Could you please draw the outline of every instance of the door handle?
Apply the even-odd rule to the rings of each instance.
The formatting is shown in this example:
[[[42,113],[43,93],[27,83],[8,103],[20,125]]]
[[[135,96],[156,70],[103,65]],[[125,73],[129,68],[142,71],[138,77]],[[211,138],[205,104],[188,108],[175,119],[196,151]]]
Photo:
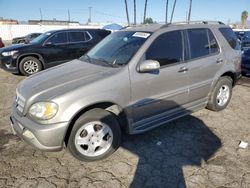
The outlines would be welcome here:
[[[219,64],[223,62],[223,59],[217,59],[216,63]]]
[[[188,70],[188,68],[186,67],[181,67],[178,72],[181,72],[179,73],[183,72],[187,72]]]

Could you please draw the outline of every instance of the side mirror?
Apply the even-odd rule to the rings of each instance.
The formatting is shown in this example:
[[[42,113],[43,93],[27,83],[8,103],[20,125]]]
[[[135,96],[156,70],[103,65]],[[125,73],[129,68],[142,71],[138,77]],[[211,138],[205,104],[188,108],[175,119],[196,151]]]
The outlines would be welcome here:
[[[158,61],[152,60],[146,60],[142,62],[139,67],[139,72],[143,73],[148,72],[155,71],[160,69],[160,63]]]
[[[43,45],[49,47],[54,47],[55,45],[55,44],[51,42],[47,42]]]

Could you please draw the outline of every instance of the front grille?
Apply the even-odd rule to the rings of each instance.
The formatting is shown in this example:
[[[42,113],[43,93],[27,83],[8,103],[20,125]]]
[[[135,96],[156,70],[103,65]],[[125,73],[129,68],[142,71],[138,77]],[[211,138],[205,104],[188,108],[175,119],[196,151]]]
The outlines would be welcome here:
[[[17,108],[19,112],[23,113],[24,108],[25,104],[25,100],[24,97],[22,97],[17,91],[16,94],[16,108]]]

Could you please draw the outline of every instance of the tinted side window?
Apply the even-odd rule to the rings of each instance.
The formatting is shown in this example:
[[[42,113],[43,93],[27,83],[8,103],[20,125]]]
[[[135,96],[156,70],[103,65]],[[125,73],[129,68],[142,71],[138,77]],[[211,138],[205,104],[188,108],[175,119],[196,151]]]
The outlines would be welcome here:
[[[240,45],[235,34],[232,30],[231,28],[220,28],[219,30],[227,41],[228,41],[229,44],[233,49],[238,50],[240,49]]]
[[[112,32],[105,30],[100,30],[99,29],[98,34],[101,38],[104,38]]]
[[[208,29],[207,31],[208,31],[209,42],[210,54],[216,53],[219,52],[219,47],[217,42],[212,32]]]
[[[183,60],[183,53],[182,36],[181,31],[171,31],[173,32],[168,32],[161,35],[153,42],[149,48],[146,53],[146,59],[149,60],[156,60],[161,64],[159,65],[164,66],[173,63],[179,62]]]
[[[55,34],[50,38],[49,38],[47,42],[52,42],[50,43],[56,44],[67,43],[67,33],[66,32],[62,32],[60,33]]]
[[[190,58],[192,59],[204,56],[209,55],[209,44],[208,40],[207,29],[189,29],[188,31],[187,29],[189,39],[190,47]]]
[[[84,32],[69,32],[69,41],[72,42],[80,42],[85,41]]]

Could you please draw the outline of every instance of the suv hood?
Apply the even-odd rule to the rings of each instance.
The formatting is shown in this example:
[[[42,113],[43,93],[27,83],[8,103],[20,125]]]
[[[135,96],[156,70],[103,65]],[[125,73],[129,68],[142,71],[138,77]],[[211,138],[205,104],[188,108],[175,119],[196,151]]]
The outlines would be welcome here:
[[[11,46],[5,47],[1,49],[1,52],[5,52],[15,50],[19,50],[35,45],[33,44],[12,44]]]
[[[54,67],[36,74],[27,78],[21,82],[17,89],[18,93],[22,95],[26,100],[29,98],[33,98],[29,100],[31,100],[39,96],[39,100],[48,100],[65,93],[71,91],[75,89],[94,82],[100,79],[103,79],[109,76],[114,74],[120,70],[120,68],[104,67],[106,66],[97,65],[86,62],[81,61],[77,59],[72,61],[71,61],[62,65]]]

